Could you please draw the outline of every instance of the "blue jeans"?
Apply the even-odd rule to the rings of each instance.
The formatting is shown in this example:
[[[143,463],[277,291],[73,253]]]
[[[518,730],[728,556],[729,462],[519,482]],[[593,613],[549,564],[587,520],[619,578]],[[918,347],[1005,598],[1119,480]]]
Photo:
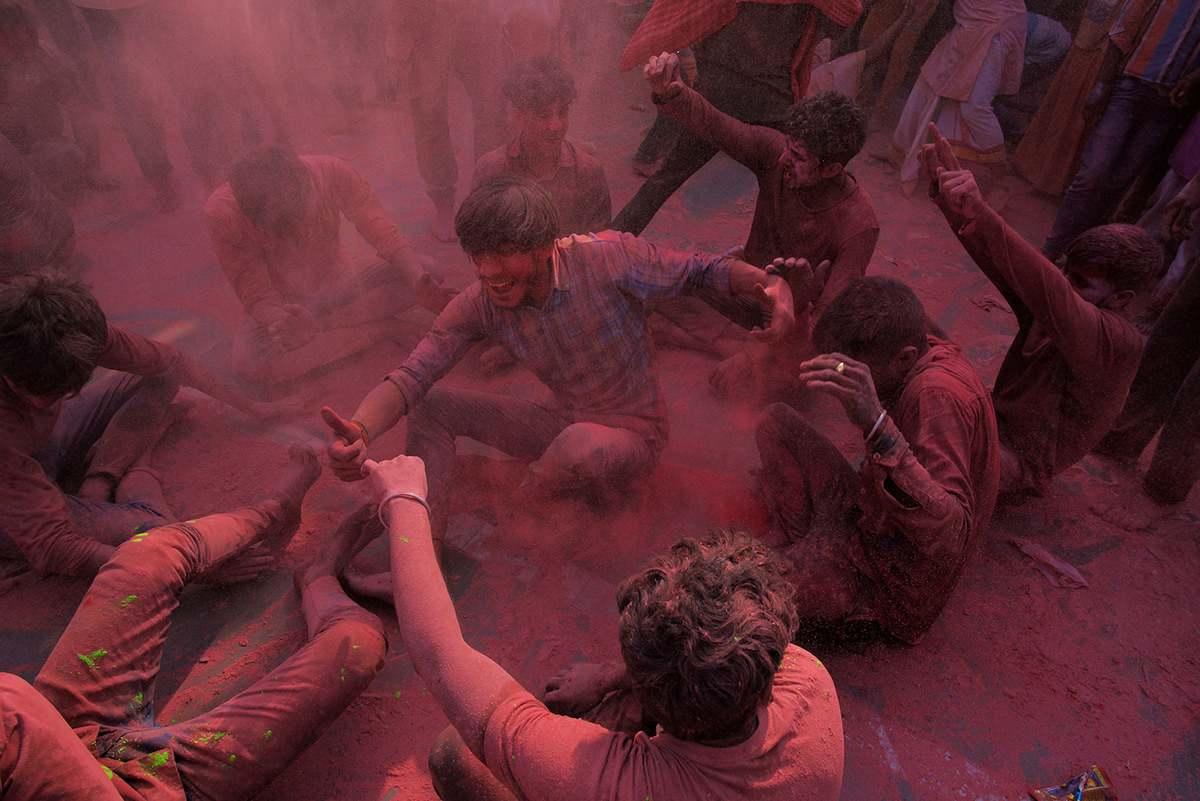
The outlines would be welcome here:
[[[1053,227],[1042,248],[1044,254],[1052,260],[1057,260],[1077,236],[1102,222],[1158,149],[1168,146],[1167,137],[1180,118],[1182,110],[1174,107],[1152,84],[1127,76],[1120,76],[1115,80],[1109,104],[1086,145],[1079,170],[1060,206]]]

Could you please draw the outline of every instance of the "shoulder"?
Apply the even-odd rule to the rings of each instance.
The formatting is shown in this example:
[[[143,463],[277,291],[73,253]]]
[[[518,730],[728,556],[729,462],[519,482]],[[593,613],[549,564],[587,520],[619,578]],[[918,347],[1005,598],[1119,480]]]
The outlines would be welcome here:
[[[839,215],[846,215],[847,219],[857,223],[859,228],[863,230],[872,228],[878,229],[879,225],[873,204],[868,194],[852,173],[847,172],[848,177],[854,182],[854,187],[835,207]]]
[[[305,164],[319,189],[327,185],[342,185],[361,182],[365,184],[365,178],[352,166],[340,158],[326,155],[306,155],[299,158]]]
[[[204,210],[204,218],[210,222],[240,218],[245,219],[238,205],[229,183],[225,183],[213,191],[205,203]]]

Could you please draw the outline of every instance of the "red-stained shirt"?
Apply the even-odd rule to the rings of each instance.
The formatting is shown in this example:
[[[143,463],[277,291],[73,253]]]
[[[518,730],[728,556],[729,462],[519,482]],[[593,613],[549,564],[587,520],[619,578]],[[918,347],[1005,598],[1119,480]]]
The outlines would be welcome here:
[[[383,208],[380,201],[363,176],[339,158],[328,156],[301,156],[313,179],[306,218],[292,228],[295,234],[282,238],[256,227],[240,210],[228,183],[215,190],[205,205],[204,215],[218,259],[247,314],[253,317],[264,306],[277,306],[309,300],[331,285],[343,271],[346,261],[338,236],[343,215],[383,259],[388,259],[408,243]]]
[[[860,473],[863,483],[858,504],[863,513],[850,553],[855,564],[876,584],[875,611],[881,623],[898,638],[915,644],[930,628],[949,599],[977,539],[989,523],[997,498],[999,474],[997,424],[990,396],[981,378],[956,344],[929,337],[930,350],[911,368],[902,390],[867,446],[868,452]]]
[[[652,799],[656,801],[731,800],[735,799],[833,801],[839,797],[843,770],[844,748],[840,708],[832,679],[818,659],[797,646],[789,645],[774,680],[771,703],[758,709],[758,728],[744,743],[726,747],[712,747],[679,740],[664,732],[653,737],[616,733],[594,723],[552,714],[528,692],[513,693],[500,702],[490,717],[484,737],[485,763],[504,784],[526,801]]]
[[[754,172],[758,180],[759,192],[750,232],[745,245],[745,260],[762,268],[778,257],[804,257],[815,267],[827,258],[832,264],[829,280],[818,297],[813,299],[812,317],[816,319],[828,304],[847,284],[865,274],[878,238],[879,226],[871,200],[848,172],[851,187],[839,197],[832,198],[818,207],[809,207],[795,190],[787,188],[783,183],[785,170],[779,159],[787,147],[787,137],[775,129],[743,123],[719,111],[692,89],[685,87],[680,95],[660,105],[662,111],[702,137]],[[797,308],[797,320],[800,327],[802,310]]]
[[[579,149],[567,139],[563,141],[558,169],[551,176],[539,176],[531,171],[522,155],[519,136],[508,145],[483,155],[475,165],[472,181],[474,186],[493,176],[501,174],[514,174],[535,181],[550,194],[556,205],[559,215],[559,236],[594,233],[609,229],[612,221],[611,196],[603,168],[595,158]]]
[[[654,348],[645,320],[647,305],[701,287],[729,293],[730,258],[663,250],[629,234],[611,231],[598,235],[576,235],[558,240],[552,256],[552,289],[542,307],[497,308],[478,281],[453,298],[409,357],[389,376],[412,409],[438,379],[445,375],[475,343],[487,338],[499,343],[552,390],[560,407],[578,421],[630,429],[640,434],[657,454],[668,438],[667,410],[654,365]]]
[[[992,391],[1002,441],[1020,460],[1029,488],[1041,493],[1049,486],[1052,477],[1079,461],[1108,431],[1120,411],[1139,364],[1143,343],[1142,336],[1126,318],[1081,299],[1061,272],[988,207],[970,221],[949,211],[938,198],[944,214],[969,255],[1007,300],[1017,317],[1019,330],[1003,362]]]
[[[34,408],[12,392],[5,382],[0,382],[0,529],[14,542],[33,565],[45,572],[80,576],[100,545],[73,527],[62,492],[45,474],[33,455],[47,441],[61,411],[61,400],[45,409]],[[178,350],[109,325],[108,344],[98,362],[99,367],[145,376],[167,375],[184,385],[205,389],[213,379],[208,370]]]

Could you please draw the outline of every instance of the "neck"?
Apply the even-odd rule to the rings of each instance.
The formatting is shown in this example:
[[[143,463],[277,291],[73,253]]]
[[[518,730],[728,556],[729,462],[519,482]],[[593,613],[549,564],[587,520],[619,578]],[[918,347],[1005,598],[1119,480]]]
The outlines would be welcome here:
[[[841,170],[836,175],[813,186],[801,189],[800,192],[803,199],[808,205],[820,205],[831,199],[838,197],[845,193],[850,181],[845,171]]]
[[[521,144],[521,154],[530,170],[537,175],[541,175],[554,171],[559,165],[561,153],[561,145],[556,143],[552,148],[547,143],[529,143],[522,137]]]
[[[758,712],[756,708],[753,713],[741,727],[735,732],[725,737],[710,740],[698,741],[699,744],[711,747],[730,747],[744,742],[752,736],[756,731],[758,727]]]

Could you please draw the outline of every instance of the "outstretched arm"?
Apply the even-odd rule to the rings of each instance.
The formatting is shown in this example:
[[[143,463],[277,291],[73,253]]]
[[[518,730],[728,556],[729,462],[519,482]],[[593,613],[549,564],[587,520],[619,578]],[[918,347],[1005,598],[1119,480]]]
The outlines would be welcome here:
[[[424,464],[419,458],[402,456],[383,462],[366,461],[363,468],[381,505],[380,513],[386,522],[391,552],[391,570],[395,607],[403,641],[417,673],[471,751],[483,761],[483,740],[490,714],[505,697],[523,688],[496,663],[466,643],[435,555],[426,505],[411,496],[425,499],[427,491]]]
[[[735,261],[730,273],[730,289],[732,294],[754,297],[764,304],[770,313],[771,323],[766,330],[752,332],[759,340],[774,341],[780,339],[791,331],[795,324],[795,314],[792,293],[787,281],[778,275],[772,275],[743,261]]]

